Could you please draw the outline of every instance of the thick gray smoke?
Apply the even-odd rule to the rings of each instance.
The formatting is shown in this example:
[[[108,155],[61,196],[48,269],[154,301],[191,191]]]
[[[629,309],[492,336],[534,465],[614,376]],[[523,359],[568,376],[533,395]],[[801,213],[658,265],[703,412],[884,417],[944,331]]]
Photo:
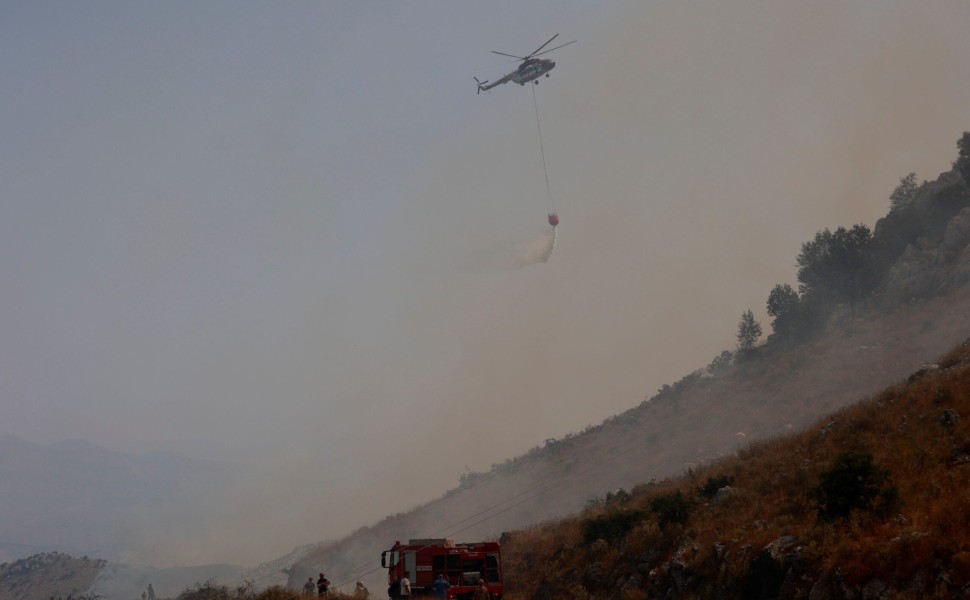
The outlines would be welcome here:
[[[2,356],[0,423],[49,440],[79,436],[131,451],[177,448],[187,454],[246,463],[249,481],[225,493],[219,516],[190,539],[169,530],[144,532],[147,564],[256,563],[423,503],[455,485],[461,472],[477,471],[621,412],[733,346],[738,318],[749,307],[765,325],[764,300],[775,283],[793,282],[798,247],[822,228],[876,221],[898,179],[912,170],[927,180],[950,167],[959,134],[970,126],[970,7],[967,3],[711,2],[589,5],[382,7],[319,3],[312,19],[252,7],[231,24],[203,10],[189,18],[121,11],[88,41],[71,25],[32,45],[33,36],[0,35],[1,57],[44,57],[35,70],[10,63],[26,84],[4,86],[3,106],[46,106],[4,155],[3,197],[26,198],[0,220],[0,266],[13,291]],[[527,52],[555,32],[581,41],[556,52],[557,68],[532,91],[508,84],[476,97],[470,76],[493,79],[514,68],[487,51]],[[570,231],[558,245],[555,229],[529,247],[547,208],[543,164],[537,142],[533,91],[537,94],[549,182]],[[35,79],[52,73],[51,82],[94,83],[84,95]],[[518,255],[522,264],[548,261],[539,268],[508,269]]]

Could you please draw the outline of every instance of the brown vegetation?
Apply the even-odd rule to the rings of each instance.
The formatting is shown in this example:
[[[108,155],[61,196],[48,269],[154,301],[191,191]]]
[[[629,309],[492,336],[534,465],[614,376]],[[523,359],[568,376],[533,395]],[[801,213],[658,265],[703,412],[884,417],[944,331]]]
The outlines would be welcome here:
[[[858,404],[839,411],[802,433],[751,445],[732,458],[721,460],[680,478],[639,486],[605,505],[587,509],[580,515],[515,533],[506,544],[506,580],[509,599],[589,597],[620,598],[657,597],[672,592],[678,597],[809,597],[833,598],[862,596],[864,590],[890,597],[950,597],[970,590],[970,345],[968,341],[942,358],[938,365],[917,371],[907,381]],[[870,455],[885,499],[864,500],[844,518],[824,518],[818,490],[848,453]],[[669,519],[662,508],[679,494],[689,508],[686,519]],[[834,493],[856,493],[835,488]]]

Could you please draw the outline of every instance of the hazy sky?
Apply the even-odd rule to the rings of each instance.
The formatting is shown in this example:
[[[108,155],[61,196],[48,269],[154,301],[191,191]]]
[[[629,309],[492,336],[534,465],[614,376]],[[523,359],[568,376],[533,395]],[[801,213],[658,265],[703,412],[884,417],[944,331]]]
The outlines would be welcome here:
[[[306,542],[332,536],[439,495],[466,467],[478,470],[624,410],[734,345],[737,320],[750,307],[764,322],[764,301],[774,283],[793,283],[798,246],[824,227],[876,222],[899,178],[914,170],[922,180],[949,169],[960,133],[970,128],[970,4],[963,2],[492,2],[488,3],[232,2],[5,2],[0,9],[0,431],[42,443],[77,437],[123,451],[165,450],[251,465],[253,488],[239,492],[230,523],[212,525],[209,560],[263,560]],[[559,66],[536,88],[553,201],[563,221],[552,261],[515,270],[508,267],[525,245],[546,233],[546,195],[531,88],[508,84],[476,97],[472,76],[494,80],[517,65],[488,51],[526,54],[556,33],[579,42],[550,54]],[[234,545],[230,530],[261,533],[266,543],[255,551]],[[156,561],[196,560],[172,548],[160,550]]]

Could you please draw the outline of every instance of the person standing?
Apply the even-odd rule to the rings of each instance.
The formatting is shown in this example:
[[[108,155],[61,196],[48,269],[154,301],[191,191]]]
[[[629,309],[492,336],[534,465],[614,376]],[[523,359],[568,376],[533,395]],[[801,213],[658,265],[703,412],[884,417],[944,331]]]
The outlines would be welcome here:
[[[412,594],[410,579],[410,571],[405,571],[404,576],[400,582],[400,598],[410,599]]]
[[[330,582],[325,576],[323,572],[320,572],[319,577],[316,583],[317,588],[318,596],[323,596],[327,595],[330,586]]]
[[[307,596],[312,596],[314,592],[315,586],[314,582],[312,577],[309,577],[307,582],[303,587],[304,594]]]
[[[355,599],[368,600],[369,596],[369,592],[368,590],[361,581],[357,581],[355,590],[353,595]]]
[[[490,595],[488,590],[486,587],[484,579],[479,579],[478,586],[472,597],[472,600],[490,600]]]
[[[434,581],[432,585],[434,597],[443,599],[447,598],[447,591],[451,586],[449,581],[443,574],[439,574],[438,578]]]
[[[155,593],[154,591],[151,583],[148,584],[147,593],[147,600],[155,600]]]

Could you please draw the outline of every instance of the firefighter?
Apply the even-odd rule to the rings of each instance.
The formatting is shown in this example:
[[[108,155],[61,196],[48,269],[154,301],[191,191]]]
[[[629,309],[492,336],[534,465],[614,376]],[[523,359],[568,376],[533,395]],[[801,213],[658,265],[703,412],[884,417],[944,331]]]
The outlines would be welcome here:
[[[488,590],[486,587],[484,579],[479,579],[478,586],[473,595],[471,600],[490,600],[490,595]]]
[[[439,577],[432,583],[434,597],[443,599],[447,598],[447,590],[451,587],[450,583],[444,574],[439,574]]]

